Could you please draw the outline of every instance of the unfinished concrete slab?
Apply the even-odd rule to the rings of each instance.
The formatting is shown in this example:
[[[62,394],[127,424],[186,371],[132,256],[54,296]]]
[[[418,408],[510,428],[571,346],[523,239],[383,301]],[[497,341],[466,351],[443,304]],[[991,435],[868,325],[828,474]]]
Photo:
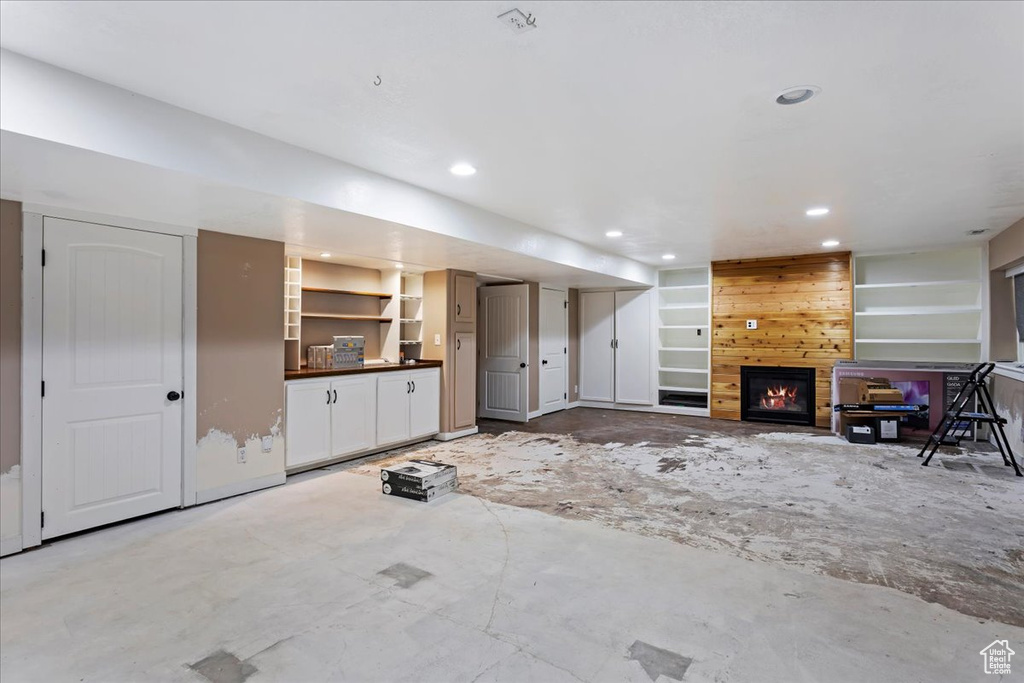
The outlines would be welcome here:
[[[1024,643],[1024,629],[974,618],[884,586],[858,583],[616,529],[595,520],[577,520],[455,493],[426,504],[381,495],[377,480],[345,471],[297,476],[286,486],[189,510],[162,515],[76,537],[0,561],[0,673],[4,681],[206,681],[190,665],[220,650],[257,669],[246,681],[621,681],[647,683],[652,679],[637,656],[636,641],[691,659],[684,681],[757,681],[971,680],[981,677],[980,649],[997,638]],[[402,562],[433,575],[402,589],[380,569]]]

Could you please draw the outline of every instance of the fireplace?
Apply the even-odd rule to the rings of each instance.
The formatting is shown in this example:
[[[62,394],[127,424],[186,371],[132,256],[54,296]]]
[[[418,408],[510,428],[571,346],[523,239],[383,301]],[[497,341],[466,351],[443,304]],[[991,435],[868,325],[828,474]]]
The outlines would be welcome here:
[[[745,421],[758,421],[789,424],[815,425],[815,369],[811,368],[753,366],[741,366],[741,419]]]

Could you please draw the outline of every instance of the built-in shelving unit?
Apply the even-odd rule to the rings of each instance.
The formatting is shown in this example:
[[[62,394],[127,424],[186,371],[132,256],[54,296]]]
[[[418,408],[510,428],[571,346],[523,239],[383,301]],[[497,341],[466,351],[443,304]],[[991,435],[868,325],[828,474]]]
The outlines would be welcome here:
[[[353,296],[361,296],[382,299],[390,299],[394,296],[388,293],[360,291],[341,289],[337,289],[317,287],[302,287],[301,292],[311,292],[348,295]]]
[[[302,318],[326,319],[352,321],[373,321],[385,323],[391,323],[393,319],[389,317],[364,315],[327,313],[312,313],[306,312],[301,315]]]
[[[422,330],[423,312],[423,275],[416,273],[403,273],[401,280],[401,292],[399,296],[401,304],[400,333],[399,343],[404,356],[408,359],[419,359],[422,355],[423,334]]]
[[[864,255],[855,257],[854,290],[855,303],[854,318],[855,357],[859,360],[958,362],[980,362],[984,343],[983,308],[983,285],[984,263],[982,250],[976,246],[946,250],[896,254]]]
[[[301,360],[300,355],[301,311],[301,258],[294,256],[285,256],[284,299],[284,329],[285,351],[285,367],[292,370],[299,369]]]
[[[708,415],[710,344],[710,274],[708,266],[661,270],[658,275],[658,394],[660,406],[699,415]]]

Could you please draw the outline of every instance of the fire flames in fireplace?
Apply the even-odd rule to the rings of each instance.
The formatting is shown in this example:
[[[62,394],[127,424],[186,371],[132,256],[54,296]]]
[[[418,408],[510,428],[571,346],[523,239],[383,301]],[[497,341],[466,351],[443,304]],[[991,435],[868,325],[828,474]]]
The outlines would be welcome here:
[[[760,404],[761,408],[769,410],[803,410],[797,403],[797,387],[786,385],[768,386],[760,399]]]

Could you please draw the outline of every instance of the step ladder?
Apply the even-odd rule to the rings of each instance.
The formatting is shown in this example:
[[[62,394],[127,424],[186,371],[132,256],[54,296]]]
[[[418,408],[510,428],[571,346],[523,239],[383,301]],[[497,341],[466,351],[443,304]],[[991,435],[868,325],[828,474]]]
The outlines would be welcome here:
[[[1011,449],[1003,427],[1008,421],[996,413],[995,407],[986,385],[986,379],[995,367],[995,363],[981,363],[971,373],[967,381],[961,388],[946,411],[943,419],[929,437],[917,457],[923,457],[929,451],[921,466],[927,466],[940,445],[958,445],[964,433],[960,426],[965,422],[969,422],[992,425],[996,443],[1005,465],[1013,467],[1016,476],[1024,477]],[[981,413],[966,410],[976,396]]]

